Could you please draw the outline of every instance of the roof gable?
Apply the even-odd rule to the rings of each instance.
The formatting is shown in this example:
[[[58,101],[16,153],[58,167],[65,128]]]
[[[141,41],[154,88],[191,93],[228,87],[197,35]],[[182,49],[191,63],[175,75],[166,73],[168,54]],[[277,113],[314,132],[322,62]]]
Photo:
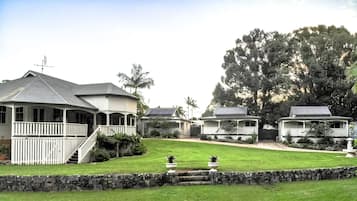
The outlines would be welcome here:
[[[241,106],[237,106],[239,107],[217,107],[214,112],[214,116],[240,116],[247,115],[247,107]]]
[[[291,106],[290,111],[290,117],[303,116],[332,116],[332,115],[328,107],[326,106]]]

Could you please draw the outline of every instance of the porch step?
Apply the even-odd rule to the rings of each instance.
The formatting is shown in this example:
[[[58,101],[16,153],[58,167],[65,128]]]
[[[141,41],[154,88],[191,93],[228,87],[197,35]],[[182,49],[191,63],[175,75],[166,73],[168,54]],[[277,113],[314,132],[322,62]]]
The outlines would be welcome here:
[[[195,181],[209,181],[209,177],[207,176],[179,176],[178,179],[179,177],[179,182]]]
[[[183,186],[190,185],[206,185],[211,184],[209,176],[209,171],[205,170],[199,170],[197,171],[177,172],[178,181],[177,185],[185,185]]]
[[[189,181],[187,182],[180,182],[176,185],[188,186],[193,185],[209,185],[212,183],[208,181]]]
[[[78,164],[78,150],[77,150],[66,163],[67,164]]]

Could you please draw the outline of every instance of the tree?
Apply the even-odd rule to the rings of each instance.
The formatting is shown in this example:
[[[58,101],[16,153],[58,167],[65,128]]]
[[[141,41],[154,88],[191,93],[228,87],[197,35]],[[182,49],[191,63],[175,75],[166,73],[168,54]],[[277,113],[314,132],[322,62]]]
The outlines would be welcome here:
[[[124,88],[130,88],[131,93],[134,95],[139,99],[138,102],[138,115],[141,116],[145,113],[145,110],[149,107],[145,104],[143,96],[140,94],[139,90],[142,89],[146,88],[150,89],[150,87],[154,85],[154,81],[152,78],[148,77],[149,72],[143,72],[143,67],[139,64],[133,64],[133,68],[131,70],[131,75],[129,76],[124,73],[118,73],[119,81],[123,83]],[[131,90],[134,90],[133,93]]]
[[[256,29],[236,41],[236,47],[227,51],[224,57],[224,62],[222,66],[225,71],[225,76],[221,78],[225,88],[221,85],[217,85],[213,95],[214,95],[213,101],[222,104],[222,106],[234,106],[239,104],[248,106],[253,115],[261,115],[265,119],[265,113],[261,112],[266,110],[273,102],[278,102],[285,99],[284,94],[287,94],[289,87],[289,72],[288,68],[292,53],[290,49],[289,42],[287,35],[281,34],[277,32],[272,32],[266,33],[262,30]],[[270,118],[268,122],[274,122]]]
[[[192,98],[189,96],[186,98],[185,97],[185,102],[187,106],[187,109],[188,119],[190,119],[190,106],[191,108],[191,110],[196,109],[194,108],[198,108],[197,101]],[[193,112],[192,110],[191,113],[193,113]]]
[[[357,59],[356,53],[357,45],[357,38],[349,33],[344,27],[340,27],[319,25],[315,27],[305,27],[294,31],[291,44],[294,51],[294,58],[292,72],[295,76],[293,83],[294,87],[295,101],[300,105],[329,105],[333,114],[345,116],[351,116],[357,117],[357,107],[356,96],[350,91],[354,83],[347,79],[345,74],[347,67],[352,65]]]
[[[174,106],[176,109],[177,114],[182,117],[185,116],[185,112],[182,106]]]

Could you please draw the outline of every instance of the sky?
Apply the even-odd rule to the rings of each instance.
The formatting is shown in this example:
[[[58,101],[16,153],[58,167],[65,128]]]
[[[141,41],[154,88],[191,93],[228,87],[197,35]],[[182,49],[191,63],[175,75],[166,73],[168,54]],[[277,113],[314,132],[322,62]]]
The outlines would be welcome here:
[[[117,74],[121,72],[129,74],[133,64],[141,64],[156,83],[151,89],[142,90],[146,102],[152,107],[170,107],[177,105],[185,106],[184,98],[190,96],[197,101],[199,108],[194,115],[199,116],[211,102],[213,89],[225,72],[221,67],[226,50],[233,48],[236,40],[255,28],[286,33],[305,26],[315,26],[321,24],[346,27],[351,33],[357,32],[357,0],[320,1],[316,0],[268,0],[264,1],[252,0],[247,1],[239,0],[183,0],[177,1],[151,0],[124,0],[120,1],[90,0],[86,1],[82,0],[37,1],[27,0],[0,0],[0,80],[17,79],[29,70],[42,71],[35,64],[41,64],[42,56],[47,55],[47,64],[54,67],[45,69],[43,73],[80,84],[108,82],[121,86]]]

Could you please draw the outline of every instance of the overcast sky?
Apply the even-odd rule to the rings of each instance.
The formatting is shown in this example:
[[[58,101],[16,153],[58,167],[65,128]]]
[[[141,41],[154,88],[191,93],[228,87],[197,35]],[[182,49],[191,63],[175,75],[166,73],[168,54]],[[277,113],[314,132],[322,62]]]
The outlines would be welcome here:
[[[234,47],[236,39],[256,28],[272,31],[288,32],[304,26],[314,26],[319,24],[344,26],[351,32],[357,32],[357,0],[316,1],[292,0],[243,1],[223,0],[192,1],[188,0],[172,1],[159,0],[155,1],[143,0],[107,1],[103,0],[91,1],[36,1],[0,0],[0,80],[18,78],[28,70],[41,71],[33,64],[40,64],[43,56],[47,56],[48,64],[56,67],[45,69],[44,73],[80,84],[85,83],[111,82],[120,86],[116,75],[120,72],[129,73],[133,63],[141,64],[155,81],[155,85],[149,90],[143,91],[147,103],[152,107],[170,107],[174,105],[184,105],[184,97],[190,96],[196,99],[200,108],[197,113],[203,112],[212,99],[212,91],[224,72],[221,67],[226,49]]]

